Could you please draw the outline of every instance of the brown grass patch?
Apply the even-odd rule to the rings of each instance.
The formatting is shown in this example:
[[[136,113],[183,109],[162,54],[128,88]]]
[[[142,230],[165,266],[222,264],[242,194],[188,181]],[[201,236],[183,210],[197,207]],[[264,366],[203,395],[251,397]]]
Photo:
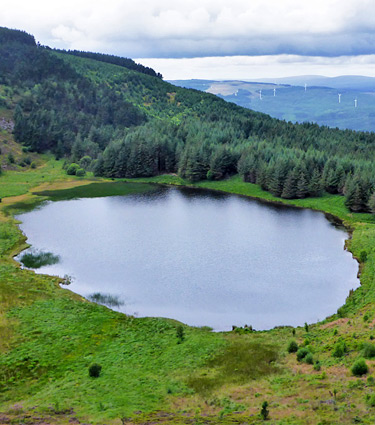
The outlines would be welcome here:
[[[320,329],[328,329],[332,328],[336,326],[340,326],[345,324],[350,320],[347,318],[341,318],[331,322],[327,323],[323,325],[321,325]]]

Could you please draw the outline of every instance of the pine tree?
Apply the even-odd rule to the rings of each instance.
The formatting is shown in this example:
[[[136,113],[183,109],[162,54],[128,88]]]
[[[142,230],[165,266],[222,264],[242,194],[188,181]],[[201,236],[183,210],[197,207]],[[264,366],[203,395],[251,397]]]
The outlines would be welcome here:
[[[297,189],[297,178],[296,174],[295,169],[294,169],[289,172],[289,173],[286,179],[281,196],[283,198],[288,199],[292,199],[296,197]]]
[[[308,183],[306,179],[305,174],[304,172],[301,172],[297,183],[297,187],[296,196],[301,199],[305,198],[307,196],[308,192]]]
[[[319,170],[315,168],[311,177],[308,189],[310,196],[314,197],[318,197],[321,196],[322,192],[322,186],[321,176]]]
[[[375,190],[371,195],[368,202],[368,207],[371,213],[374,214],[375,214]]]

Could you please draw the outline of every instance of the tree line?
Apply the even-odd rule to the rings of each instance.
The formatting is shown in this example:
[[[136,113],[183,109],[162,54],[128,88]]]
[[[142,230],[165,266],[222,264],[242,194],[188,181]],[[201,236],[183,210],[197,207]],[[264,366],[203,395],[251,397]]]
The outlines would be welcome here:
[[[13,41],[0,41],[0,84],[12,88],[19,98],[15,114],[15,136],[27,149],[39,152],[51,151],[58,157],[65,157],[100,176],[117,177],[153,176],[162,173],[176,173],[190,181],[206,179],[218,180],[239,173],[246,182],[255,183],[276,196],[288,199],[320,196],[326,192],[345,196],[348,208],[355,212],[375,210],[375,173],[372,165],[375,154],[375,134],[371,133],[338,130],[309,123],[297,124],[274,119],[264,114],[248,110],[203,92],[176,87],[150,74],[112,66],[122,61],[109,55],[85,54],[74,55],[43,48],[20,41],[18,32]]]

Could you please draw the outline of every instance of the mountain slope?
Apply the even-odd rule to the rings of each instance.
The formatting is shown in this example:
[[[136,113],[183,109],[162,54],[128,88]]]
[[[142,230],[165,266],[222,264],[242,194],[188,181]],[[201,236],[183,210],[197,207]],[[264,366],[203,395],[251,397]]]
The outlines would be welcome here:
[[[40,152],[51,151],[58,157],[66,157],[98,175],[112,177],[141,177],[173,172],[191,181],[206,179],[218,180],[239,172],[246,181],[256,182],[275,195],[287,198],[318,196],[324,191],[347,195],[347,205],[354,211],[368,211],[371,207],[368,203],[374,190],[375,173],[371,162],[375,155],[375,135],[335,130],[308,124],[296,125],[236,106],[210,94],[177,87],[163,81],[158,77],[135,71],[116,64],[113,57],[86,53],[77,55],[52,50],[20,41],[18,32],[13,42],[9,43],[9,33],[0,46],[3,85],[19,92],[20,97],[14,113],[16,140],[24,144],[27,150]],[[297,188],[300,181],[304,182],[303,187]],[[287,180],[292,189],[286,190]],[[268,85],[257,85],[266,89]]]

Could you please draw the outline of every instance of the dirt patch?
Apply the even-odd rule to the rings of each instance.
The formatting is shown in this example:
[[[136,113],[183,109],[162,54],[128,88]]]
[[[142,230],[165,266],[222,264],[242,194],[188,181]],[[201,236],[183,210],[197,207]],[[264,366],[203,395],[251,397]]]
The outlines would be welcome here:
[[[345,324],[350,320],[347,318],[341,318],[331,322],[327,323],[321,326],[321,329],[328,329],[332,328],[336,326],[340,326]]]

